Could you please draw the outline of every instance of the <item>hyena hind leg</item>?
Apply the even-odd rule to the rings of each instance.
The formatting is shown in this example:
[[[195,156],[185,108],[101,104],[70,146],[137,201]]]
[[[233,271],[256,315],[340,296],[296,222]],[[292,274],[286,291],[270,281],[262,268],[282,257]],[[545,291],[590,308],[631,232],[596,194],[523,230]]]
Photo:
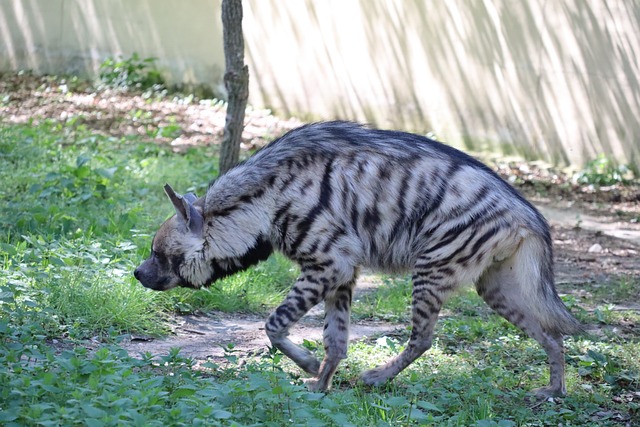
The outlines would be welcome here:
[[[355,279],[343,285],[338,286],[335,290],[330,291],[325,300],[324,341],[325,356],[321,364],[317,378],[306,382],[311,391],[323,391],[330,388],[333,376],[341,360],[347,358],[350,318],[350,312],[352,299],[353,289],[355,285]]]
[[[386,364],[364,372],[361,376],[361,381],[368,385],[380,385],[396,376],[432,346],[433,333],[440,309],[450,294],[454,291],[457,286],[452,277],[445,277],[440,274],[432,274],[424,271],[414,274],[413,279],[412,304],[412,329],[410,338],[405,348],[401,353]],[[416,266],[419,270],[420,263]]]
[[[302,273],[285,299],[268,318],[265,327],[266,333],[272,344],[297,364],[301,368],[314,376],[318,374],[320,366],[318,359],[308,350],[293,343],[288,337],[290,328],[305,314],[313,307],[322,301],[325,291],[319,281],[310,281],[311,276],[304,271]]]
[[[535,389],[533,393],[539,398],[544,398],[562,396],[566,394],[563,340],[562,334],[556,331],[546,330],[543,324],[536,314],[545,311],[546,307],[532,310],[530,306],[531,302],[521,291],[521,287],[530,284],[522,282],[528,280],[537,280],[532,277],[525,277],[514,270],[515,266],[507,261],[493,266],[482,275],[476,286],[479,294],[491,308],[511,323],[515,325],[541,345],[547,354],[550,370],[550,382],[548,386]],[[531,286],[538,287],[532,283]]]

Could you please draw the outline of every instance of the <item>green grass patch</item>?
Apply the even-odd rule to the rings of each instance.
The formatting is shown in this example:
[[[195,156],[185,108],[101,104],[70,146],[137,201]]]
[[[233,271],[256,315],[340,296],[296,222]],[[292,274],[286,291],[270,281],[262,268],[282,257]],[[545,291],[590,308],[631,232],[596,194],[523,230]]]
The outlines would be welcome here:
[[[576,286],[560,285],[559,289],[565,291],[570,294],[575,294],[577,289],[579,292],[579,300],[585,304],[597,304],[606,301],[612,304],[628,304],[640,301],[640,277],[624,276],[617,277],[615,276],[605,281],[592,283],[580,284],[579,289]]]
[[[172,291],[172,295],[176,309],[181,312],[190,312],[196,310],[217,310],[225,312],[256,312],[265,313],[279,304],[295,282],[299,269],[281,255],[275,254],[267,260],[248,270],[237,274],[215,283],[210,288],[194,291],[187,289],[179,289]]]
[[[634,386],[608,382],[607,375],[621,375],[620,371],[607,371],[607,366],[620,350],[600,346],[578,357],[568,356],[569,397],[551,402],[536,402],[528,398],[525,391],[544,382],[544,354],[516,336],[508,334],[498,339],[488,336],[485,343],[467,351],[437,345],[387,386],[373,389],[354,383],[360,371],[397,354],[402,348],[401,342],[354,345],[336,378],[334,390],[326,394],[308,392],[299,376],[299,370],[291,367],[279,353],[272,352],[239,365],[231,349],[225,364],[206,363],[196,368],[194,361],[181,356],[177,350],[158,358],[147,354],[141,359],[133,359],[117,346],[106,346],[93,353],[80,348],[55,354],[50,348],[35,341],[13,341],[0,355],[0,422],[7,426],[76,424],[101,426],[130,425],[204,425],[387,426],[420,424],[451,426],[589,425],[616,426],[623,420],[632,424],[638,421],[639,404],[633,401]],[[580,354],[584,345],[592,347],[593,343],[569,340],[568,354]],[[3,338],[20,336],[20,328],[3,328]],[[640,350],[637,343],[627,345],[624,350],[634,352]]]
[[[167,181],[184,192],[193,191],[202,196],[216,173],[217,152],[211,148],[192,149],[178,156],[166,147],[138,138],[114,138],[90,133],[73,121],[65,124],[45,121],[37,125],[0,126],[0,179],[4,184],[0,191],[3,202],[0,218],[0,251],[1,269],[0,287],[34,300],[54,313],[61,330],[57,332],[80,338],[93,334],[106,334],[112,332],[160,335],[167,332],[166,313],[208,310],[263,312],[274,307],[295,279],[297,270],[282,257],[275,257],[259,266],[215,284],[212,288],[196,292],[177,290],[166,293],[157,293],[144,289],[132,276],[133,269],[148,255],[153,234],[159,225],[174,210],[161,189]]]
[[[353,315],[357,318],[392,321],[393,322],[410,321],[411,315],[411,305],[412,285],[410,276],[405,275],[401,276],[381,276],[379,285],[369,292],[365,293],[353,303]],[[460,291],[451,296],[444,306],[445,313],[463,314],[469,316],[485,316],[490,313],[490,309],[485,305],[472,287],[464,287]]]
[[[383,276],[379,285],[371,292],[365,294],[360,298],[354,301],[352,310],[355,318],[366,318],[396,322],[409,320],[411,311],[410,307],[411,301],[411,282],[409,277],[397,277]]]
[[[418,388],[421,401],[436,406],[440,410],[428,412],[428,422],[419,411],[420,420],[439,425],[615,425],[623,421],[640,422],[640,363],[636,356],[640,346],[640,312],[627,306],[636,301],[640,284],[635,277],[618,277],[607,283],[585,283],[580,285],[579,297],[571,295],[576,285],[560,285],[560,292],[571,294],[563,299],[581,321],[590,326],[586,336],[566,339],[567,381],[570,396],[555,403],[534,404],[514,403],[527,401],[526,391],[545,384],[549,377],[546,356],[542,348],[518,329],[491,311],[472,288],[463,289],[447,301],[436,328],[433,348],[406,369],[386,391],[393,396],[402,395],[406,417],[410,406],[405,399]],[[383,278],[381,285],[354,302],[355,317],[399,321],[408,321],[411,289],[409,277]],[[337,374],[336,381],[346,388],[352,387],[360,372],[382,363],[400,352],[409,336],[409,330],[400,336],[378,337],[372,342],[362,342],[352,347],[344,369]],[[386,421],[365,405],[355,411],[364,410],[378,422]]]

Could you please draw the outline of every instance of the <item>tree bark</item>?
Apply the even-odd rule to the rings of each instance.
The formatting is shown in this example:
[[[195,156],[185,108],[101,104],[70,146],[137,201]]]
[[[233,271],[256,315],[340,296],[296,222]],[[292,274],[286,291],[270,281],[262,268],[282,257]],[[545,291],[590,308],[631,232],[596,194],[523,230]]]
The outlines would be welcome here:
[[[219,173],[223,174],[237,163],[239,158],[239,151],[244,123],[245,112],[248,95],[248,87],[249,75],[248,68],[244,63],[244,44],[242,26],[243,9],[241,0],[222,0],[222,7],[223,39],[224,44],[225,64],[224,84],[228,95],[227,111],[223,138],[220,152]]]

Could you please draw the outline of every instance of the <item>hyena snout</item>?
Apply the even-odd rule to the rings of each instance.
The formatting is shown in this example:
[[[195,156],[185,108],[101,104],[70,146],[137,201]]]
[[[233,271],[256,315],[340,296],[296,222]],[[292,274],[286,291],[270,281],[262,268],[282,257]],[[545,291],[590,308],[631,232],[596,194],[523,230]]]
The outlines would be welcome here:
[[[133,273],[135,278],[145,286],[148,281],[146,275],[141,268],[142,267],[137,267],[134,271]]]
[[[154,290],[162,291],[175,287],[170,277],[160,275],[150,262],[147,260],[134,270],[134,277],[145,287]]]
[[[155,275],[150,272],[148,268],[145,268],[144,263],[135,269],[133,273],[135,278],[144,286],[148,288],[152,288],[155,281],[154,278]]]

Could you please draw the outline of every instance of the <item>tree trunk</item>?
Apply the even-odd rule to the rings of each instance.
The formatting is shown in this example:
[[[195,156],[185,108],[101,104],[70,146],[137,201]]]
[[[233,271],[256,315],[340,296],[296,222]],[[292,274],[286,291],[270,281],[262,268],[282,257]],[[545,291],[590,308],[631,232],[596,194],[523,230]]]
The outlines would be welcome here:
[[[224,44],[225,64],[224,84],[228,95],[227,111],[223,138],[220,152],[219,173],[223,174],[238,162],[241,137],[244,125],[244,118],[248,95],[248,85],[249,75],[248,68],[244,63],[244,44],[242,26],[243,9],[241,0],[222,0],[222,7],[223,39]]]

